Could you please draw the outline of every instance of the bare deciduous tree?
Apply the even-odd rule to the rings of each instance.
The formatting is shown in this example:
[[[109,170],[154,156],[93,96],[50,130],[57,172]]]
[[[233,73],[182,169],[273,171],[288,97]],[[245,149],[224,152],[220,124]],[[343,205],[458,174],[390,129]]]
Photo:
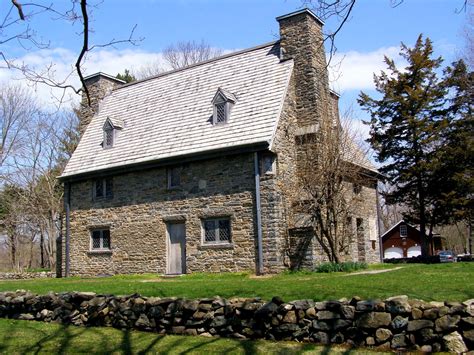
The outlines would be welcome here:
[[[311,238],[319,245],[329,261],[337,263],[344,261],[345,255],[349,254],[349,249],[352,243],[356,241],[357,234],[363,226],[356,226],[354,218],[357,214],[357,202],[361,188],[370,180],[370,187],[374,186],[376,180],[374,175],[367,177],[369,163],[364,152],[355,142],[355,138],[350,126],[350,120],[344,120],[342,126],[338,120],[326,119],[320,122],[314,132],[303,135],[298,138],[298,170],[294,185],[288,186],[292,200],[291,204],[295,209],[295,225],[310,228],[310,232],[303,238],[299,237],[300,243],[308,243]],[[303,255],[293,255],[290,259],[294,259],[292,267],[298,267],[302,260]],[[288,246],[291,244],[291,236],[289,236]],[[293,248],[287,247],[291,253]]]
[[[330,65],[333,57],[337,51],[336,42],[336,37],[350,18],[356,5],[356,0],[301,0],[302,7],[307,7],[313,10],[324,22],[330,18],[336,18],[336,27],[334,30],[325,33],[324,42],[329,43],[329,52],[328,65]],[[469,5],[468,0],[458,0],[458,4],[460,4],[460,8],[455,7],[455,11],[459,13],[468,10]],[[387,0],[390,6],[394,8],[403,4],[405,0]]]
[[[21,127],[21,149],[15,149],[1,167],[2,187],[1,215],[2,229],[7,236],[7,245],[10,251],[12,267],[16,268],[32,266],[33,260],[39,259],[41,267],[55,267],[55,246],[56,238],[59,232],[58,223],[62,209],[62,191],[57,177],[75,146],[73,141],[74,129],[77,125],[77,119],[75,115],[68,113],[57,112],[53,114],[47,114],[36,109],[37,105],[27,91],[16,92],[23,105],[17,114],[17,121],[26,123]],[[18,254],[21,246],[22,252]]]
[[[172,69],[178,69],[197,63],[220,56],[222,53],[221,49],[211,47],[210,45],[203,41],[199,43],[194,41],[188,41],[186,42],[178,42],[177,44],[169,46],[163,51],[163,55],[166,62],[170,65]]]
[[[125,39],[113,39],[106,43],[98,44],[91,44],[89,35],[91,31],[89,18],[92,9],[98,5],[89,4],[87,0],[72,0],[66,5],[59,1],[46,4],[39,2],[25,2],[18,0],[11,0],[11,6],[0,21],[0,57],[3,63],[0,67],[18,70],[32,83],[46,85],[50,87],[63,89],[63,97],[57,98],[61,104],[66,90],[71,90],[78,94],[84,91],[89,102],[90,100],[89,93],[84,81],[83,65],[88,53],[97,48],[102,48],[123,43],[136,44],[140,39],[134,39],[135,26],[130,33],[129,37]],[[36,49],[46,49],[50,47],[50,41],[41,37],[34,28],[35,20],[39,20],[47,16],[49,21],[63,21],[67,27],[79,23],[80,30],[78,32],[82,43],[75,62],[71,65],[73,69],[63,77],[57,78],[53,62],[44,68],[34,68],[22,63],[18,62],[5,51],[5,45],[11,42],[16,42],[21,47],[27,50]],[[70,80],[76,74],[81,82],[79,87],[74,86]]]
[[[31,121],[33,116],[38,110],[28,90],[18,85],[8,85],[0,87],[0,122],[2,135],[0,145],[0,167],[4,166],[7,159],[17,154],[24,144],[27,138],[27,126]]]
[[[178,69],[214,58],[222,55],[222,50],[214,47],[202,40],[201,42],[191,41],[183,41],[166,47],[163,51],[163,62],[157,59],[156,61],[148,64],[135,71],[133,73],[138,79],[142,79],[160,74],[168,69]]]

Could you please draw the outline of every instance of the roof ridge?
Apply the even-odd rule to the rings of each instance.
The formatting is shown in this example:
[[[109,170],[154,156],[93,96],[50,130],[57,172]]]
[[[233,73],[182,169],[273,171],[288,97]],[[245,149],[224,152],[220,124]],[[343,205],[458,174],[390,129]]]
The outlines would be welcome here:
[[[257,50],[267,47],[272,46],[280,42],[281,41],[277,40],[245,49],[223,55],[210,59],[200,62],[189,65],[182,68],[172,70],[157,74],[153,76],[138,80],[115,87],[113,90],[114,91],[140,83],[154,79],[166,76],[189,69],[202,65],[206,64],[238,55]]]

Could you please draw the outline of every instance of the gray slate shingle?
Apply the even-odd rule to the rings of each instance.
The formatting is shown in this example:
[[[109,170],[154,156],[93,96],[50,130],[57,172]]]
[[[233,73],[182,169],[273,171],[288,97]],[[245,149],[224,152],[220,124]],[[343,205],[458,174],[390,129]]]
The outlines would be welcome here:
[[[63,173],[63,177],[123,166],[130,164],[155,161],[160,159],[176,157],[177,161],[184,155],[250,144],[266,142],[270,144],[278,121],[293,66],[293,61],[280,62],[278,42],[266,45],[227,56],[182,70],[173,72],[135,83],[116,89],[101,102],[99,111],[93,118]],[[237,100],[233,107],[227,124],[213,126],[211,118],[213,111],[211,101],[219,87],[233,94]],[[108,117],[124,125],[111,149],[103,149],[101,145],[103,138],[102,126]]]

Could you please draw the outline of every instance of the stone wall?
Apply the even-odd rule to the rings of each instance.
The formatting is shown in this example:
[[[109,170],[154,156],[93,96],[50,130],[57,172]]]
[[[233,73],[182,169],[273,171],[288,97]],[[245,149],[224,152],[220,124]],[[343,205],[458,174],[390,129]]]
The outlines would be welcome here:
[[[17,280],[26,279],[45,278],[52,278],[56,277],[56,273],[54,272],[28,272],[24,271],[26,272],[0,272],[0,279],[3,280]]]
[[[181,184],[178,188],[167,189],[167,167],[113,176],[113,198],[109,199],[93,200],[93,180],[73,183],[71,198],[71,234],[70,267],[71,275],[87,275],[141,273],[166,273],[167,223],[175,221],[184,222],[186,231],[186,272],[255,271],[256,259],[254,212],[254,162],[252,153],[220,157],[219,158],[182,165]],[[208,246],[202,244],[202,218],[229,217],[231,221],[232,244],[218,246]],[[91,251],[91,229],[108,227],[111,237],[111,250],[103,252]]]
[[[97,295],[89,292],[53,293],[39,296],[23,291],[0,293],[0,317],[5,318],[51,322],[81,326],[108,326],[124,329],[136,329],[164,334],[175,334],[230,337],[244,339],[294,340],[327,344],[334,343],[382,349],[434,351],[464,352],[474,349],[474,300],[463,302],[425,302],[418,300],[408,300],[406,296],[393,297],[383,301],[362,300],[356,297],[351,300],[316,302],[309,300],[286,302],[275,296],[270,303],[257,299],[223,299],[219,297],[193,300],[170,298],[142,297],[138,295],[125,296]]]

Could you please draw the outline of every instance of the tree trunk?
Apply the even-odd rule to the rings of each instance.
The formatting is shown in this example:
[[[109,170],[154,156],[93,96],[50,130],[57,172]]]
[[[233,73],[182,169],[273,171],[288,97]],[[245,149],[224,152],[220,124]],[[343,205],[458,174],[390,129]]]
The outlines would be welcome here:
[[[426,218],[425,197],[422,178],[422,176],[418,174],[417,181],[418,196],[419,210],[420,229],[421,239],[421,254],[423,258],[429,256],[428,244],[427,240],[426,231]]]
[[[40,266],[41,268],[45,268],[44,251],[44,235],[42,230],[40,233]]]
[[[14,233],[12,233],[8,236],[9,238],[11,262],[11,265],[12,269],[16,269],[16,252],[17,254],[16,245],[16,238]]]

